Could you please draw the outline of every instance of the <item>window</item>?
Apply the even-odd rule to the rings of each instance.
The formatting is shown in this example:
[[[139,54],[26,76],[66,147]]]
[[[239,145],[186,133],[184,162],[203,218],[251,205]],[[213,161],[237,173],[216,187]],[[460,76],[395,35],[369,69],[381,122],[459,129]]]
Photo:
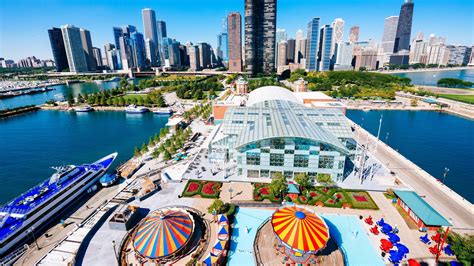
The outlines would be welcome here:
[[[277,173],[282,174],[282,172],[278,171],[271,171],[271,178],[275,178],[275,176]]]
[[[285,150],[285,154],[294,154],[294,150]]]
[[[295,150],[309,150],[310,146],[308,145],[295,145]]]
[[[246,161],[247,165],[260,165],[260,153],[248,152],[247,151],[246,157]]]
[[[275,154],[271,153],[270,156],[270,166],[283,166],[284,164],[284,154]]]
[[[238,175],[241,176],[242,174],[242,168],[238,168]]]
[[[344,161],[339,161],[338,165],[338,169],[343,169],[344,167]]]
[[[320,156],[319,159],[319,168],[330,169],[332,169],[334,165],[334,157],[332,156]]]
[[[242,156],[237,156],[237,162],[238,164],[242,164]]]
[[[232,124],[243,124],[243,121],[239,121],[236,120],[232,121]]]
[[[309,156],[307,155],[295,155],[294,158],[294,167],[308,167]]]
[[[270,175],[269,170],[261,170],[260,172],[260,176],[263,178],[268,178]]]
[[[293,177],[293,172],[291,171],[284,171],[284,177],[288,179],[294,178]]]
[[[333,150],[329,145],[321,143],[320,146],[320,151],[333,151]]]
[[[248,170],[247,173],[247,177],[250,178],[259,178],[259,171],[257,170]]]
[[[311,155],[318,155],[318,151],[314,150],[312,150],[308,153]]]
[[[270,149],[266,148],[261,148],[260,152],[261,150],[261,153],[270,153]]]
[[[270,147],[273,149],[284,149],[285,145],[285,143],[283,139],[275,138],[273,139],[271,139],[271,143]]]

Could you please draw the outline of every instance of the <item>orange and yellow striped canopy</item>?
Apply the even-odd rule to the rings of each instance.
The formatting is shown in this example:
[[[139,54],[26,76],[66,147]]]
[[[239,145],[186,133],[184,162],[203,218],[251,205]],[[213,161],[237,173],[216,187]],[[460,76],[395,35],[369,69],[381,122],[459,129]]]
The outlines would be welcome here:
[[[298,206],[287,206],[278,209],[273,215],[271,220],[274,232],[283,244],[292,249],[293,251],[303,253],[315,253],[326,246],[326,244],[329,238],[329,231],[327,226],[323,219],[313,212]]]
[[[133,242],[135,250],[143,256],[154,259],[157,258],[170,255],[180,249],[186,244],[192,233],[194,225],[194,222],[191,216],[187,211],[175,208],[155,211],[143,220],[139,226]]]

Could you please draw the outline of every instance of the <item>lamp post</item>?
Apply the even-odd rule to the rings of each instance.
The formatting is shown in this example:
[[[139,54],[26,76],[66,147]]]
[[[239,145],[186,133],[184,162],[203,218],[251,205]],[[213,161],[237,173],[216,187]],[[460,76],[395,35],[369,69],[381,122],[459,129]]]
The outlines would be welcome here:
[[[445,179],[448,174],[448,172],[451,170],[449,168],[445,167],[443,175],[443,185],[445,183]]]
[[[228,190],[230,194],[230,200],[232,200],[232,194],[233,190],[234,189],[230,188]]]
[[[30,228],[27,232],[28,234],[29,232],[32,236],[36,246],[39,251],[40,249],[40,248],[38,244],[37,240],[34,233],[35,228],[34,226]]]
[[[118,264],[120,265],[119,260],[116,249],[116,244],[115,240],[112,240],[112,244],[114,252],[114,255]]]

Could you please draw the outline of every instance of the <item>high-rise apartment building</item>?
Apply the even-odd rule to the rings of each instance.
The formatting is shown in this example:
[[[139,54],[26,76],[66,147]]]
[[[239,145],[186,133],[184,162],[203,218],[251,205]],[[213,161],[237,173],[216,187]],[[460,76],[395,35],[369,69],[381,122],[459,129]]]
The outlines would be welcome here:
[[[84,52],[81,37],[81,33],[80,29],[72,25],[65,25],[61,27],[65,49],[68,61],[69,71],[72,72],[87,72],[88,70],[87,64],[87,60]]]
[[[333,34],[331,48],[331,57],[333,57],[336,52],[336,45],[341,42],[343,41],[344,31],[344,27],[345,21],[341,18],[337,18],[332,22]]]
[[[102,56],[100,48],[96,47],[93,47],[92,49],[93,55],[96,65],[98,68],[102,68],[103,64],[102,60]]]
[[[275,69],[276,27],[276,18],[277,0],[245,0],[245,61],[247,71],[254,75],[258,73],[272,73]]]
[[[63,37],[62,32],[60,28],[56,28],[52,27],[54,28],[48,29],[48,33],[52,52],[55,63],[56,71],[60,72],[68,68],[68,64],[66,52]]]
[[[308,24],[308,30],[306,50],[306,69],[309,71],[317,71],[318,69],[318,59],[319,37],[319,28],[320,18],[313,18]]]
[[[337,56],[336,61],[334,66],[334,70],[349,70],[353,69],[352,64],[353,54],[354,44],[350,42],[341,42],[337,44],[337,53],[336,51]]]
[[[471,47],[471,52],[470,59],[468,64],[469,66],[473,66],[474,64],[474,46]]]
[[[360,29],[359,26],[355,25],[350,28],[349,39],[349,40],[351,43],[355,43],[358,42],[359,38],[359,33]]]
[[[383,38],[382,36],[381,48],[382,52],[386,54],[390,54],[393,53],[394,49],[394,44],[396,36],[398,21],[399,17],[397,16],[390,16],[386,18],[385,17],[384,25]]]
[[[187,53],[189,57],[189,64],[190,70],[195,71],[200,70],[201,68],[200,61],[200,52],[198,46],[191,43],[190,42],[187,46]]]
[[[93,48],[91,38],[90,31],[81,28],[80,30],[82,46],[86,59],[87,67],[89,71],[96,71],[97,67],[93,53],[92,48]]]
[[[229,71],[238,72],[242,71],[242,44],[241,36],[242,30],[241,21],[241,17],[240,13],[236,12],[228,13],[227,20],[227,38],[228,52],[228,67]]]
[[[155,55],[147,54],[147,60],[151,62],[151,66],[159,66],[161,57],[160,53],[161,49],[158,36],[156,16],[154,10],[149,8],[144,8],[146,9],[142,9],[142,17],[143,23],[145,40],[149,38],[155,49]]]
[[[414,40],[411,45],[409,60],[409,64],[414,64],[419,63],[426,64],[426,56],[428,43],[422,39],[420,40]]]
[[[210,68],[212,67],[211,62],[211,46],[207,43],[198,43],[197,46],[199,50],[199,64],[201,68]]]
[[[164,38],[168,37],[167,35],[167,31],[166,22],[161,20],[159,20],[156,22],[157,28],[157,32],[158,38]]]
[[[301,63],[301,59],[305,58],[306,56],[306,39],[304,38],[304,34],[303,30],[299,29],[296,33],[295,48],[295,54],[294,59],[295,57],[295,63]]]
[[[120,49],[119,42],[119,38],[123,36],[124,35],[123,30],[121,27],[113,27],[113,31],[114,39],[115,48],[119,50]]]
[[[278,53],[277,64],[277,68],[287,65],[287,42],[285,41],[280,41],[278,44]]]
[[[320,32],[319,49],[318,55],[319,71],[327,71],[331,69],[331,52],[333,33],[333,28],[329,25],[325,25],[321,28]]]
[[[412,20],[413,16],[414,4],[412,0],[405,0],[405,1],[401,8],[397,26],[396,36],[395,39],[393,52],[396,53],[402,50],[409,50],[410,46],[410,42],[412,26]]]
[[[134,66],[140,69],[142,69],[146,67],[147,63],[145,51],[145,43],[143,34],[136,31],[132,32],[130,37],[131,43]]]
[[[294,39],[288,39],[287,42],[287,54],[286,52],[287,62],[290,63],[295,63],[295,54],[296,40]]]

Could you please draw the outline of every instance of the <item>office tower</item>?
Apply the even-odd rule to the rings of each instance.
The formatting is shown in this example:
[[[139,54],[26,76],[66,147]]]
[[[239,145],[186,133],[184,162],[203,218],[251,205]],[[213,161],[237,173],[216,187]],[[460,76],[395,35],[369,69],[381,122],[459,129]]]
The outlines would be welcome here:
[[[119,58],[119,51],[121,51],[114,48],[113,49],[106,51],[107,64],[110,70],[114,71],[120,69]]]
[[[275,51],[276,45],[275,41],[276,27],[276,11],[277,5],[276,0],[245,0],[245,55],[246,69],[253,75],[261,73],[271,74],[275,69]]]
[[[54,28],[49,29],[48,32],[52,52],[55,63],[56,71],[60,72],[68,68],[68,64],[66,52],[63,37],[62,32],[60,28]]]
[[[134,67],[135,65],[133,60],[132,47],[132,42],[130,38],[126,36],[124,36],[119,38],[119,42],[121,49],[119,50],[121,62],[121,66],[123,70],[128,70]]]
[[[80,31],[82,45],[84,53],[85,54],[87,67],[89,71],[95,71],[97,67],[94,56],[92,50],[92,43],[91,38],[90,31],[81,28]]]
[[[373,47],[367,46],[369,47],[363,47],[359,46],[359,47],[354,48],[355,66],[355,70],[359,70],[363,69],[368,70],[374,70],[378,68],[377,58],[378,56],[377,50]],[[392,60],[392,57],[389,59]]]
[[[120,49],[119,42],[119,38],[123,36],[124,36],[123,29],[119,27],[113,27],[114,40],[115,48],[119,50]]]
[[[115,45],[111,43],[107,43],[104,45],[104,49],[105,59],[106,63],[105,63],[107,66],[109,61],[108,54],[107,52],[113,49],[115,49]]]
[[[198,46],[191,43],[190,42],[187,46],[187,53],[189,57],[189,64],[190,70],[195,71],[200,70],[201,68],[200,61],[200,52]]]
[[[147,66],[152,66],[153,62],[156,62],[156,52],[154,43],[150,40],[152,39],[146,39],[145,42],[145,50],[146,62]]]
[[[227,41],[228,49],[228,67],[229,71],[238,72],[242,72],[242,45],[241,36],[242,30],[241,21],[241,17],[240,13],[236,12],[228,13],[227,20],[227,33],[228,43]]]
[[[286,52],[287,62],[290,63],[295,63],[295,54],[296,40],[294,39],[288,39],[287,42],[287,54]]]
[[[123,33],[123,35],[130,38],[131,34],[132,33],[137,31],[136,27],[131,25],[127,25],[122,27]]]
[[[147,64],[146,65],[145,44],[143,34],[140,33],[136,31],[132,32],[130,38],[132,46],[132,55],[135,68],[136,67],[140,69],[141,69],[145,68]]]
[[[67,57],[68,61],[69,71],[72,72],[88,72],[87,61],[84,51],[81,39],[81,33],[80,29],[72,25],[65,25],[61,27],[61,29]]]
[[[326,71],[330,70],[331,66],[331,50],[333,34],[333,28],[329,25],[323,25],[325,26],[321,27],[320,34],[319,46],[318,59],[319,66],[318,70],[321,71]]]
[[[306,56],[306,39],[304,38],[304,34],[303,30],[299,29],[296,33],[295,48],[295,54],[294,59],[295,57],[295,63],[301,63],[301,59],[305,58]]]
[[[161,46],[163,59],[166,61],[167,60],[169,60],[170,55],[170,51],[173,40],[170,38],[169,38],[166,37],[161,40]],[[169,64],[167,65],[168,67],[169,65]],[[166,63],[164,64],[166,65]]]
[[[189,59],[188,50],[186,45],[181,45],[180,43],[179,47],[180,61],[182,67],[189,67]]]
[[[336,45],[341,42],[343,41],[344,31],[344,27],[345,21],[341,18],[336,18],[332,23],[333,33],[331,49],[331,58],[337,52],[336,49]]]
[[[419,31],[416,36],[415,40],[423,40],[424,38],[424,33],[421,31]]]
[[[309,71],[317,71],[318,69],[318,57],[319,35],[319,28],[320,18],[313,18],[308,24],[308,31],[306,51],[307,60],[306,61],[306,69]]]
[[[411,34],[413,12],[414,8],[414,4],[412,0],[405,0],[405,1],[401,8],[397,26],[397,28],[395,40],[393,52],[396,53],[402,50],[409,50]]]
[[[281,28],[277,28],[276,31],[276,42],[277,44],[283,41],[286,41],[287,39],[287,35],[286,30]]]
[[[220,60],[224,61],[228,61],[228,34],[227,32],[223,32],[217,35],[217,55]]]
[[[354,67],[352,67],[353,51],[354,46],[353,43],[349,42],[339,42],[337,45],[337,56],[334,68],[334,70],[350,70]]]
[[[359,37],[359,33],[360,29],[359,26],[355,25],[356,26],[352,26],[350,29],[349,37],[349,41],[353,43],[358,42]]]
[[[197,46],[199,50],[199,64],[201,68],[210,68],[211,66],[211,46],[207,43],[198,43]]]
[[[474,65],[474,46],[472,46],[471,49],[471,53],[468,65],[470,66]]]
[[[173,40],[170,46],[169,51],[169,63],[171,67],[179,67],[181,66],[180,49],[180,43],[175,40]]]
[[[160,53],[161,49],[161,45],[159,42],[158,34],[157,30],[156,19],[155,11],[149,8],[144,8],[146,9],[142,9],[142,18],[143,22],[144,32],[145,39],[150,39],[151,43],[152,42],[155,49],[155,55],[147,55],[147,59],[151,62],[151,66],[159,66],[161,57]],[[153,57],[155,57],[155,61],[152,61]]]
[[[97,67],[100,68],[103,66],[102,57],[100,48],[97,47],[93,47],[92,50],[94,59]]]
[[[287,55],[286,57],[287,51],[287,43],[286,41],[282,41],[278,43],[278,51],[277,66],[278,68],[282,66],[286,66],[287,64]]]
[[[157,32],[158,38],[165,38],[167,37],[167,33],[166,22],[164,21],[159,20],[156,22],[157,28]]]
[[[426,64],[426,59],[424,59],[424,55],[426,55],[428,43],[421,39],[422,40],[414,40],[411,45],[409,60],[409,63],[412,64],[421,63]]]
[[[386,54],[390,54],[393,52],[394,48],[394,44],[396,36],[398,21],[399,17],[397,16],[390,16],[386,18],[385,17],[384,25],[383,38],[382,36],[381,48],[382,52]]]

